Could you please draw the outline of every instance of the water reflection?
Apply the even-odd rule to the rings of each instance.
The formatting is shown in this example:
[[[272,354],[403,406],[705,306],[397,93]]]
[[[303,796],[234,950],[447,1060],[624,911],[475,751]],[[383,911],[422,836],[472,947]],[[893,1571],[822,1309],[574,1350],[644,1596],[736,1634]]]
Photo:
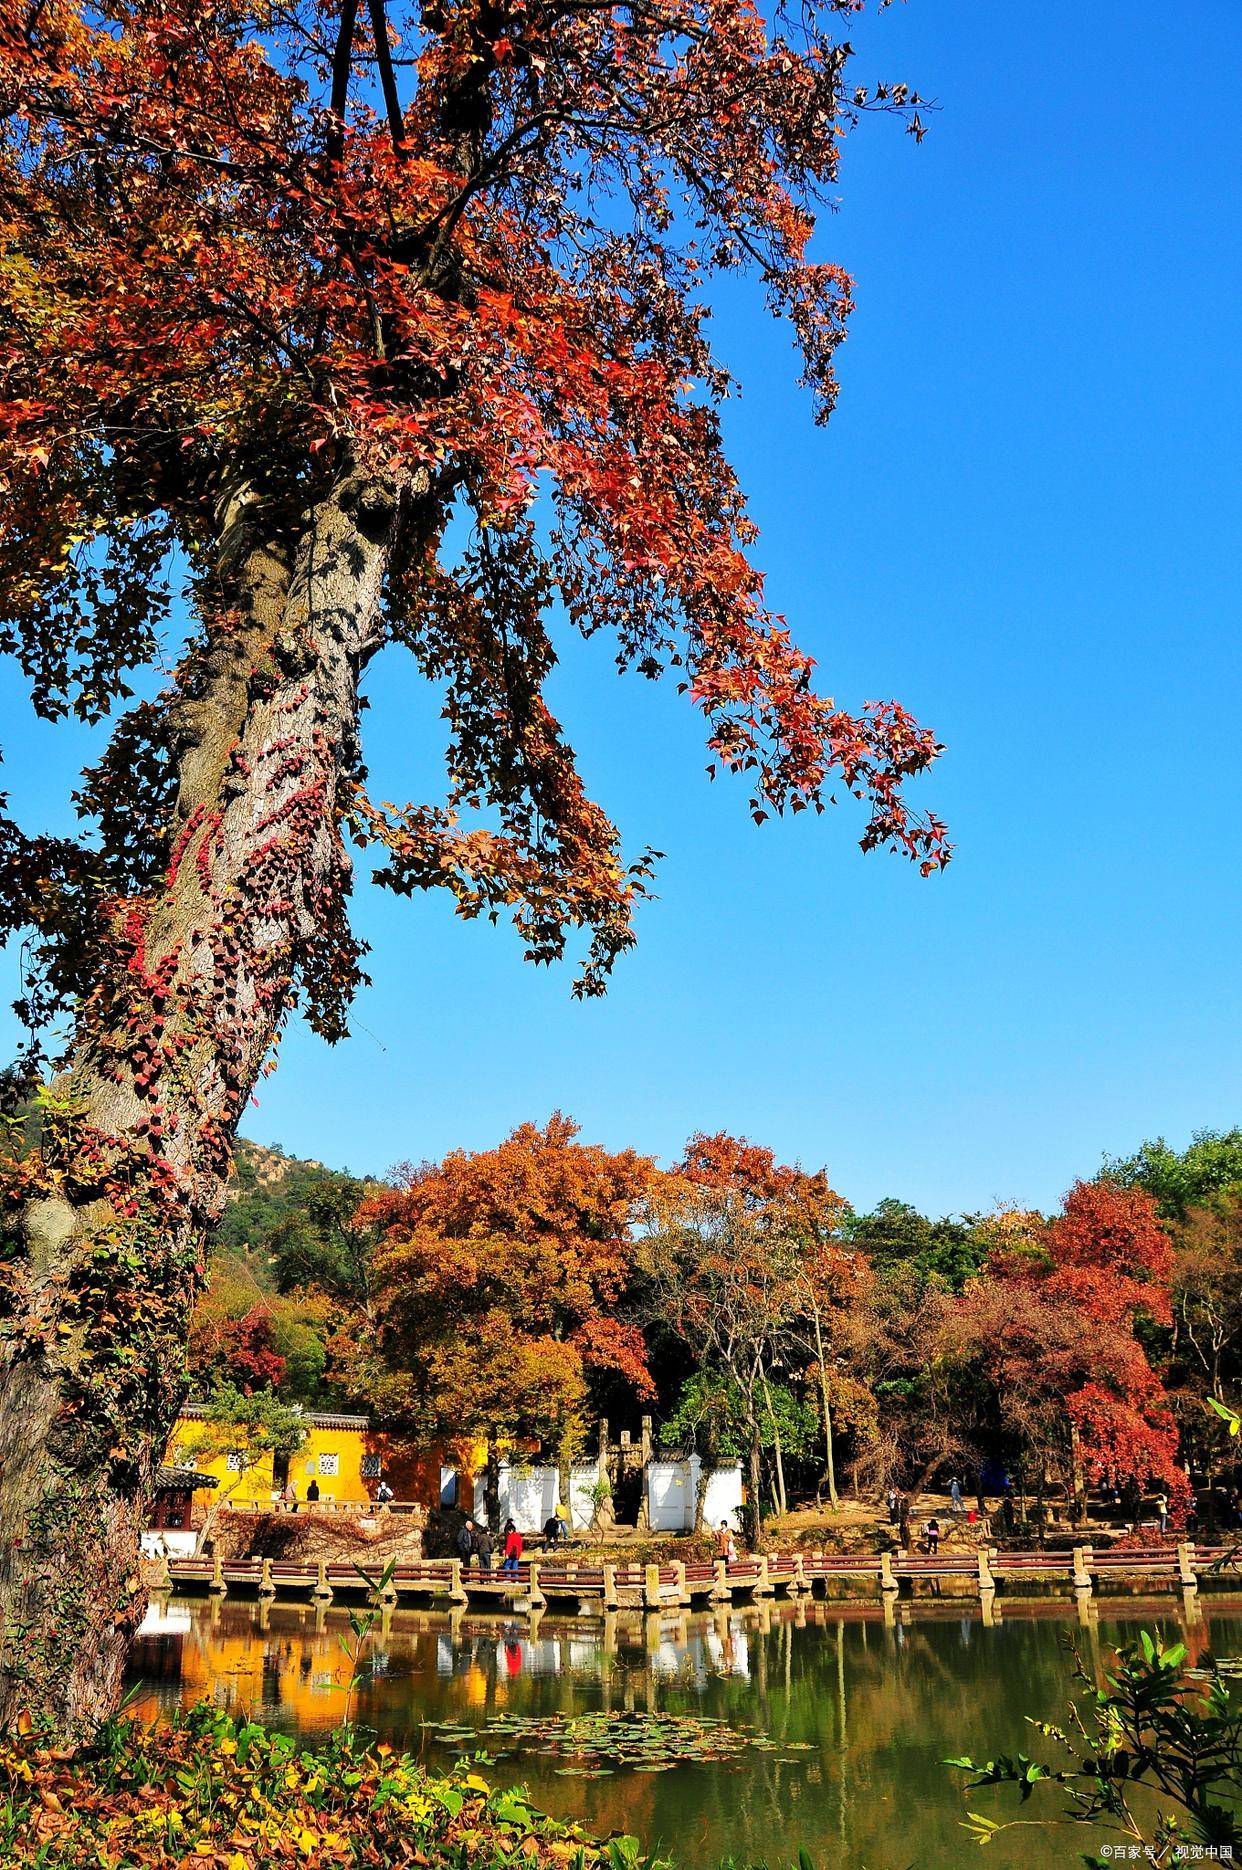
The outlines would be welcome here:
[[[496,1781],[526,1780],[544,1806],[607,1830],[634,1830],[674,1851],[686,1867],[713,1866],[725,1852],[785,1864],[803,1843],[819,1865],[948,1870],[973,1862],[975,1850],[959,1827],[964,1807],[959,1784],[938,1762],[948,1753],[1031,1749],[1024,1716],[1061,1719],[1069,1686],[1067,1644],[1072,1639],[1087,1669],[1099,1673],[1117,1641],[1141,1626],[1179,1632],[1194,1658],[1242,1651],[1242,1605],[1163,1599],[1036,1606],[1005,1600],[982,1615],[970,1600],[943,1599],[860,1611],[808,1600],[669,1617],[543,1618],[515,1623],[479,1614],[390,1613],[377,1623],[370,1648],[371,1677],[354,1696],[355,1717],[434,1764],[452,1758],[423,1723],[448,1720],[481,1728],[498,1715],[662,1710],[722,1718],[794,1747],[642,1777],[627,1772],[593,1782],[559,1776],[555,1759],[514,1752],[490,1769]],[[177,1600],[150,1616],[133,1660],[147,1713],[205,1698],[308,1737],[344,1718],[351,1674],[348,1617],[340,1611]],[[989,1849],[993,1870],[1059,1870],[1091,1846],[1087,1833],[1021,1833]],[[976,1793],[971,1803],[1000,1817],[1012,1808]]]

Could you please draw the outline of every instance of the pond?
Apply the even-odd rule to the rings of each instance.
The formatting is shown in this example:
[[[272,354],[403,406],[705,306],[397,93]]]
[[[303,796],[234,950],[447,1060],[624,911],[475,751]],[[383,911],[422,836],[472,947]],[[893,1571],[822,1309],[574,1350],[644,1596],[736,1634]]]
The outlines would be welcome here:
[[[372,1636],[375,1677],[354,1695],[354,1717],[437,1767],[481,1745],[499,1757],[487,1775],[496,1783],[524,1781],[545,1810],[583,1820],[597,1832],[629,1831],[670,1851],[685,1870],[713,1870],[723,1855],[784,1867],[803,1845],[819,1870],[949,1870],[979,1861],[978,1848],[960,1827],[966,1806],[959,1777],[938,1764],[948,1754],[1035,1750],[1024,1716],[1061,1719],[1065,1709],[1072,1643],[1092,1671],[1106,1663],[1114,1645],[1146,1627],[1185,1639],[1193,1657],[1242,1654],[1242,1603],[1210,1599],[1189,1616],[1178,1598],[1105,1600],[1076,1620],[1072,1606],[1005,1603],[1000,1621],[985,1627],[972,1600],[902,1604],[895,1617],[824,1603],[785,1603],[660,1621],[542,1618],[536,1629],[500,1618],[396,1612]],[[132,1661],[142,1712],[155,1713],[205,1698],[310,1739],[345,1717],[351,1665],[341,1645],[351,1634],[344,1611],[176,1599],[150,1615]],[[648,1723],[586,1723],[588,1739],[632,1731],[648,1749],[637,1766],[594,1755],[600,1777],[582,1775],[582,1762],[548,1753],[547,1716],[687,1716],[697,1724],[679,1730],[701,1758],[669,1764]],[[1014,1832],[988,1848],[985,1870],[1063,1870],[1103,1836],[1073,1830]],[[998,1818],[1017,1814],[1012,1793],[973,1794],[971,1806]]]

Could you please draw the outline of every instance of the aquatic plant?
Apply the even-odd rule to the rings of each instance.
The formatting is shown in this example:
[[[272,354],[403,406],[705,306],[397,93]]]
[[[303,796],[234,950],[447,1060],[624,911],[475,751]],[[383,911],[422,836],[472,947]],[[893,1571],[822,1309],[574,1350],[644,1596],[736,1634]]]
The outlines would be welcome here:
[[[778,1742],[713,1717],[633,1710],[617,1713],[597,1711],[574,1715],[522,1716],[507,1713],[496,1716],[481,1730],[450,1721],[424,1724],[440,1744],[459,1747],[483,1742],[508,1752],[527,1751],[575,1762],[556,1769],[563,1776],[603,1778],[620,1768],[647,1773],[662,1772],[681,1765],[714,1763],[735,1758],[751,1750],[797,1753],[813,1750],[808,1742]]]
[[[1058,1787],[1065,1801],[1060,1817],[998,1821],[971,1811],[964,1826],[982,1845],[1019,1826],[1065,1823],[1093,1824],[1127,1841],[1081,1857],[1092,1870],[1108,1870],[1120,1850],[1139,1849],[1150,1866],[1171,1866],[1242,1847],[1242,1711],[1230,1687],[1230,1671],[1210,1657],[1203,1668],[1188,1669],[1184,1644],[1167,1645],[1144,1630],[1138,1643],[1122,1647],[1100,1686],[1075,1656],[1075,1677],[1084,1691],[1072,1704],[1069,1730],[1038,1720],[1029,1724],[1060,1749],[1063,1764],[1052,1766],[1024,1755],[1002,1755],[981,1765],[967,1755],[944,1763],[972,1774],[968,1790],[1001,1785],[1016,1785],[1024,1806],[1040,1784]]]

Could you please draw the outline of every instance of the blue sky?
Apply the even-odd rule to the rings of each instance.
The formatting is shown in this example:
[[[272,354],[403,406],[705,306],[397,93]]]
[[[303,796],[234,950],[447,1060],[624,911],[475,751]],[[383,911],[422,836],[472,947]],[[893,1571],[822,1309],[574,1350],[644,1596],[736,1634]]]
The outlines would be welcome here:
[[[564,1107],[591,1138],[673,1157],[689,1131],[729,1126],[830,1174],[857,1206],[894,1193],[939,1212],[1013,1201],[1046,1206],[1106,1152],[1239,1120],[1239,704],[1239,435],[1242,431],[1242,239],[1236,207],[1242,128],[1228,85],[1242,66],[1242,11],[1233,0],[999,6],[976,0],[911,0],[854,27],[858,81],[903,78],[940,104],[921,148],[892,121],[867,122],[848,145],[836,215],[820,246],[856,274],[858,307],[841,361],[841,406],[826,431],[813,428],[787,342],[746,290],[719,301],[718,342],[745,385],[725,425],[761,534],[770,592],[842,705],[896,694],[948,747],[918,796],[950,821],[958,855],[945,876],[924,881],[893,857],[860,855],[855,808],[754,828],[740,787],[705,781],[701,723],[674,691],[614,677],[606,644],[565,644],[553,697],[590,784],[636,850],[648,842],[667,853],[639,938],[603,1003],[571,999],[572,969],[532,970],[509,931],[456,922],[446,898],[403,903],[361,888],[357,922],[375,949],[353,1040],[333,1052],[296,1027],[243,1129],[296,1152],[364,1170],[496,1140],[518,1121]],[[368,754],[378,797],[418,797],[434,785],[441,735],[434,702],[395,656],[372,672]],[[8,790],[23,822],[68,824],[64,801],[86,736],[28,724],[12,674],[0,680]]]

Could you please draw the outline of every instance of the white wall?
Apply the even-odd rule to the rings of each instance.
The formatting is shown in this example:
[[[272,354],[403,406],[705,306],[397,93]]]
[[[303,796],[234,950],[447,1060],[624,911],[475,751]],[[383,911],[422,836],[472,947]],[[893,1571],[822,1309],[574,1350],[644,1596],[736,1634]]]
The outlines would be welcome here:
[[[558,1474],[555,1467],[541,1466],[514,1470],[502,1464],[499,1474],[499,1501],[501,1525],[511,1518],[523,1534],[539,1532],[547,1520],[555,1511],[559,1496]]]
[[[197,1535],[193,1530],[171,1530],[159,1531],[147,1529],[142,1532],[140,1542],[142,1555],[150,1558],[167,1557],[193,1557]]]
[[[598,1463],[574,1465],[571,1469],[571,1506],[574,1529],[580,1531],[589,1526],[595,1513],[595,1504],[593,1493],[599,1478]]]
[[[735,1532],[741,1529],[740,1511],[742,1504],[742,1471],[740,1461],[719,1466],[708,1474],[705,1498],[705,1525],[718,1528],[722,1520],[726,1520]]]
[[[648,1511],[650,1528],[654,1531],[693,1531],[701,1466],[700,1457],[693,1455],[687,1460],[654,1460],[648,1466]],[[716,1528],[725,1519],[735,1531],[740,1528],[739,1511],[742,1499],[740,1463],[731,1463],[709,1471],[705,1499],[705,1524]]]
[[[701,1462],[696,1454],[685,1460],[653,1460],[648,1467],[648,1508],[652,1531],[693,1531]],[[499,1475],[499,1497],[501,1524],[511,1517],[524,1534],[539,1533],[559,1502],[559,1474],[555,1466],[542,1465],[514,1470],[502,1464]],[[742,1503],[741,1463],[725,1464],[709,1472],[706,1493],[706,1524],[715,1529],[725,1519],[735,1531],[740,1529],[739,1509]],[[591,1493],[599,1473],[594,1463],[575,1465],[571,1471],[572,1507],[575,1530],[581,1531],[589,1525],[593,1511]]]

